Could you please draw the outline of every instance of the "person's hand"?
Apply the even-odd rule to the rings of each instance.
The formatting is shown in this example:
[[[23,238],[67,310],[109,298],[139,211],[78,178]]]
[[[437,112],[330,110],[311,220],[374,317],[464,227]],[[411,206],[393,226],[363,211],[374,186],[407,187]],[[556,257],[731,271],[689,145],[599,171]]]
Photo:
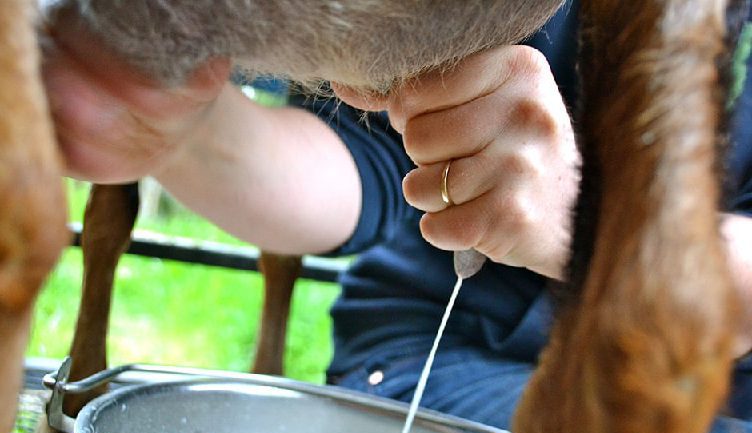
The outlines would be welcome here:
[[[737,356],[752,355],[752,218],[741,214],[723,213],[721,217],[721,231],[726,248],[726,260],[730,268],[732,281],[738,293],[738,299],[737,303],[740,310],[741,318],[740,333],[735,350]]]
[[[547,62],[541,53],[525,46],[506,46],[481,53],[465,60],[448,72],[427,74],[400,86],[385,97],[364,96],[335,84],[333,88],[344,101],[365,109],[388,109],[393,126],[403,134],[406,150],[418,167],[407,175],[403,184],[406,199],[412,205],[426,212],[421,222],[422,233],[426,240],[441,249],[458,250],[474,248],[496,262],[528,268],[549,277],[561,278],[568,257],[571,234],[571,210],[577,195],[580,173],[580,161],[569,116]],[[451,161],[446,182],[450,205],[444,202],[441,192],[443,172]]]
[[[49,37],[45,37],[43,43],[44,54],[43,73],[59,142],[68,174],[73,177],[103,183],[131,181],[158,171],[187,141],[200,139],[205,120],[214,100],[226,82],[229,74],[229,59],[214,59],[199,67],[186,83],[176,88],[167,88],[133,70],[109,50],[70,13],[61,12],[49,26]]]

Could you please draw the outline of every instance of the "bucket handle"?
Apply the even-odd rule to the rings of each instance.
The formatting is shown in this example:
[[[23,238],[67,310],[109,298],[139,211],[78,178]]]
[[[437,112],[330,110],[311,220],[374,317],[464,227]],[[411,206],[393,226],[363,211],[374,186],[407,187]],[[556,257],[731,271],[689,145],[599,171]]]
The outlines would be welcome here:
[[[171,367],[142,364],[129,364],[115,367],[101,371],[77,382],[68,382],[72,363],[72,357],[66,357],[57,371],[44,375],[42,382],[44,387],[51,390],[52,394],[46,406],[46,413],[49,426],[63,433],[74,433],[75,419],[64,414],[63,409],[63,399],[66,394],[82,394],[112,381],[126,373],[144,373],[151,377],[138,383],[153,380],[155,375],[213,378],[248,381],[253,381],[254,374],[235,372],[184,367]],[[262,382],[267,385],[284,385],[288,382],[283,378],[267,377]]]
[[[48,425],[54,429],[66,433],[73,433],[75,420],[63,413],[63,399],[65,392],[64,386],[68,385],[67,381],[70,373],[72,361],[70,357],[67,357],[56,372],[45,375],[43,382],[44,385],[52,390],[52,395],[46,405],[46,412]]]
[[[64,414],[62,408],[64,394],[80,394],[112,381],[125,373],[144,373],[135,383],[154,382],[164,382],[169,377],[181,376],[193,378],[205,378],[226,379],[264,386],[272,386],[353,403],[358,403],[394,413],[398,413],[402,416],[408,414],[406,404],[334,387],[326,389],[316,385],[296,382],[286,378],[218,370],[211,370],[183,367],[171,367],[143,364],[129,364],[108,369],[76,382],[68,382],[72,361],[68,356],[57,371],[44,376],[42,384],[53,392],[47,406],[47,416],[50,427],[65,433],[74,433],[75,419]],[[440,422],[464,431],[479,433],[509,433],[508,431],[462,419],[447,420],[447,416],[421,409],[418,417],[426,420]],[[125,382],[127,378],[121,378]]]
[[[66,394],[82,394],[112,381],[121,375],[130,372],[197,377],[210,377],[232,379],[247,378],[247,374],[223,371],[176,367],[168,367],[138,364],[128,364],[101,371],[93,375],[76,382],[68,382],[72,363],[72,357],[66,357],[57,371],[44,375],[42,383],[45,387],[51,390],[52,394],[46,406],[46,413],[49,426],[61,432],[68,433],[74,433],[75,419],[64,414],[63,409],[63,399]]]

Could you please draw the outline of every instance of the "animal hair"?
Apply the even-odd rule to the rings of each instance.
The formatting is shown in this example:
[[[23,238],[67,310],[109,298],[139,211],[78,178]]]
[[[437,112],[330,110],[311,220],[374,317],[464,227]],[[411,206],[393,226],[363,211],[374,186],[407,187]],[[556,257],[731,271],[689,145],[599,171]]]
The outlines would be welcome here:
[[[739,299],[731,284],[719,229],[720,187],[717,159],[721,157],[725,110],[723,72],[732,50],[725,43],[734,39],[726,25],[743,7],[742,0],[584,0],[581,12],[583,47],[580,57],[583,93],[579,124],[583,159],[583,190],[578,204],[569,291],[571,297],[562,303],[547,347],[519,405],[513,430],[522,433],[567,432],[658,433],[705,433],[727,394],[736,336],[740,330]],[[556,390],[566,390],[567,399],[560,399]],[[551,408],[542,418],[538,409]]]
[[[228,56],[235,59],[239,67],[251,72],[284,75],[295,81],[309,83],[324,79],[363,89],[385,91],[395,83],[415,76],[430,69],[448,67],[466,56],[493,46],[519,42],[542,26],[562,4],[564,0],[463,0],[460,7],[457,1],[411,0],[156,0],[60,0],[53,12],[72,8],[81,14],[90,28],[104,37],[107,43],[137,67],[165,82],[178,83],[201,62],[216,56]]]

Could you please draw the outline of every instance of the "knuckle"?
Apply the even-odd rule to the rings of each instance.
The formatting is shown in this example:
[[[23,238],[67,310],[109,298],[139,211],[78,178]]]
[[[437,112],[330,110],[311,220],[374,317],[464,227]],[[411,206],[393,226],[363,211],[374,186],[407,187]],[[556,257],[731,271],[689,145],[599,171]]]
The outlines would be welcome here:
[[[527,199],[521,194],[516,194],[503,202],[500,208],[501,210],[500,216],[502,220],[500,223],[506,231],[514,233],[519,233],[528,229],[532,224],[534,218]]]
[[[543,103],[542,98],[536,99],[526,97],[520,99],[515,103],[510,117],[513,125],[521,125],[538,136],[548,140],[555,140],[561,135],[561,127],[557,118],[549,106]]]
[[[532,47],[524,45],[515,46],[515,49],[510,61],[510,70],[513,75],[521,75],[525,76],[536,75],[550,70],[550,68],[544,54],[538,50]]]
[[[542,176],[544,172],[543,162],[541,160],[539,152],[528,148],[522,149],[516,152],[505,155],[499,159],[500,170],[507,175],[531,177],[537,178]]]

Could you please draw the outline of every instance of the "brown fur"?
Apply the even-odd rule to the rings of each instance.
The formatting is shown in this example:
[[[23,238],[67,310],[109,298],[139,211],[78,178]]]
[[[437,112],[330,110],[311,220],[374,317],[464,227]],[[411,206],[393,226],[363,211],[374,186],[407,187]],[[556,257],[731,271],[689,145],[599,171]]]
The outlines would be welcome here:
[[[36,44],[32,26],[31,3],[26,0],[3,0],[0,12],[0,195],[4,203],[0,207],[0,432],[10,431],[13,423],[22,362],[32,304],[39,288],[67,240],[65,224],[65,211],[59,161],[55,153],[52,130],[48,119],[46,103],[39,78]]]
[[[584,187],[590,221],[580,220],[579,235],[589,231],[591,248],[574,265],[573,281],[582,283],[579,302],[565,305],[538,368],[520,404],[513,430],[517,433],[561,432],[660,433],[704,433],[724,399],[730,375],[733,339],[737,330],[736,299],[731,286],[718,227],[719,182],[715,167],[719,121],[723,116],[717,62],[724,51],[724,0],[648,0],[591,0],[583,2],[583,52],[581,67],[584,94],[581,120],[583,156],[589,183]]]
[[[592,199],[591,230],[579,219],[578,232],[592,233],[578,246],[572,281],[581,282],[581,299],[564,307],[538,370],[521,402],[514,433],[563,432],[697,433],[705,431],[725,395],[731,363],[732,335],[736,326],[734,302],[717,227],[718,187],[714,171],[717,129],[722,107],[715,63],[723,51],[724,5],[722,0],[585,0],[583,7],[585,49],[581,68],[585,85],[582,128],[586,174],[585,197]],[[139,67],[173,83],[178,81],[199,62],[214,55],[233,55],[253,70],[288,74],[303,81],[325,78],[360,87],[384,90],[391,84],[432,68],[448,66],[463,56],[497,44],[514,42],[535,30],[559,4],[560,0],[468,1],[437,4],[431,1],[293,1],[266,2],[163,0],[132,2],[108,0],[69,0],[64,8],[82,12],[86,21]],[[6,0],[0,10],[0,164],[5,205],[0,209],[0,340],[9,350],[0,351],[0,373],[11,378],[0,391],[0,431],[8,430],[30,307],[37,289],[64,242],[63,207],[58,180],[59,171],[35,69],[34,44],[24,0]]]
[[[107,365],[106,342],[114,277],[118,261],[129,245],[132,231],[138,211],[138,188],[136,183],[125,185],[93,185],[86,209],[81,239],[84,273],[83,290],[76,328],[70,354],[73,361],[69,379],[73,381],[79,380],[105,369]],[[106,391],[106,387],[100,387],[88,393],[66,397],[64,403],[64,412],[74,417],[83,406],[95,397]]]
[[[442,6],[426,1],[408,3],[356,1],[342,2],[317,1],[243,2],[235,0],[203,2],[196,1],[125,3],[103,0],[62,2],[51,14],[52,22],[58,14],[81,13],[88,25],[137,66],[168,82],[178,82],[201,61],[216,55],[230,55],[254,72],[273,72],[292,76],[301,81],[338,77],[344,82],[369,88],[385,86],[436,66],[446,66],[458,58],[491,46],[518,40],[535,30],[558,7],[562,0],[532,1],[469,1],[460,8],[453,2]],[[113,274],[133,222],[129,217],[135,210],[125,211],[127,200],[116,188],[96,186],[87,209],[83,243],[86,272],[81,310],[71,353],[74,360],[71,380],[81,379],[106,367],[105,343]],[[294,283],[301,265],[300,258],[263,253],[260,265],[265,276],[265,300],[260,339],[253,371],[274,374],[282,374],[286,321]],[[101,389],[87,395],[66,399],[65,413],[74,414]],[[296,26],[270,26],[274,22],[295,22]],[[107,222],[114,218],[123,222],[109,227]],[[496,25],[502,15],[507,22],[506,26]],[[206,16],[207,9],[215,11],[216,15]]]
[[[81,241],[84,263],[83,291],[76,328],[70,354],[73,361],[69,381],[81,380],[107,368],[107,357],[106,344],[115,272],[120,258],[128,247],[139,206],[138,195],[138,184],[123,185],[94,185],[87,204]],[[255,360],[252,371],[256,373],[281,375],[283,371],[283,357],[285,345],[287,320],[294,285],[300,271],[302,262],[300,257],[278,255],[262,252],[260,259],[260,269],[264,277],[264,290],[265,296]],[[66,396],[63,411],[73,418],[92,399],[106,391],[106,387],[102,386],[88,393]]]
[[[264,304],[262,312],[261,327],[252,371],[256,373],[279,375],[283,375],[284,355],[287,328],[287,319],[289,314],[294,285],[302,267],[302,257],[278,255],[262,252],[260,258],[260,270],[264,276]]]

